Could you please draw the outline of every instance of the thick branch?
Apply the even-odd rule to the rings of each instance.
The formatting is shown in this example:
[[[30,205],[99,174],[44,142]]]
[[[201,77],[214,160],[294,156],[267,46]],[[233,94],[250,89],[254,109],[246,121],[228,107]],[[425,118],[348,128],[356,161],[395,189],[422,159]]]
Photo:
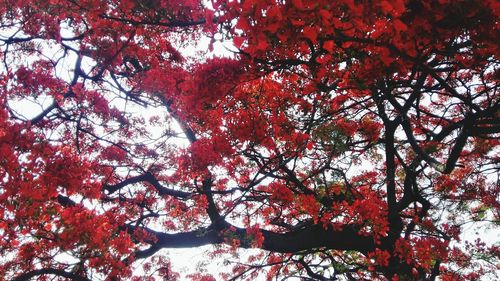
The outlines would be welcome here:
[[[213,244],[219,244],[223,242],[223,239],[216,232],[212,230],[202,229],[203,230],[171,234],[158,232],[150,230],[147,230],[157,238],[157,242],[152,244],[150,248],[136,252],[135,257],[140,259],[145,258],[151,256],[161,249],[166,248],[190,248]]]
[[[123,18],[116,17],[108,15],[103,15],[102,17],[106,19],[113,20],[125,23],[131,24],[135,26],[146,25],[152,26],[173,27],[187,27],[200,25],[206,23],[206,20],[204,19],[188,21],[184,21],[170,20],[169,22],[153,21],[138,21],[133,19]]]
[[[357,230],[352,227],[346,226],[341,230],[334,230],[330,228],[325,230],[322,225],[311,225],[311,226],[298,230],[282,234],[264,230],[261,231],[264,238],[262,249],[275,252],[288,253],[296,253],[301,251],[319,248],[325,248],[339,250],[353,250],[366,253],[374,249],[375,245],[372,237],[368,237],[359,235]]]
[[[376,247],[372,237],[363,236],[358,234],[358,231],[354,227],[346,226],[341,230],[326,229],[321,225],[310,225],[310,226],[297,230],[285,233],[278,233],[261,229],[260,232],[264,238],[261,249],[281,253],[296,253],[307,250],[322,248],[341,250],[351,250],[358,251],[365,254],[371,251]],[[221,231],[210,228],[181,233],[170,234],[147,230],[148,232],[156,237],[156,242],[152,243],[150,248],[136,252],[136,258],[146,258],[154,254],[162,248],[186,248],[199,247],[204,245],[217,244],[228,242],[225,236],[240,240],[240,246],[243,248],[250,248],[254,247],[254,237],[248,234],[246,229],[242,228],[234,228],[230,227]],[[133,231],[134,227],[130,227],[128,231]]]
[[[34,277],[38,276],[49,275],[54,275],[77,281],[89,281],[91,280],[87,278],[82,276],[77,275],[73,273],[58,269],[50,268],[46,268],[44,269],[34,270],[20,275],[13,279],[13,281],[27,281]]]
[[[158,192],[161,197],[166,195],[171,196],[178,198],[187,199],[192,193],[180,191],[167,188],[160,184],[153,174],[147,172],[145,174],[129,178],[117,184],[113,185],[105,185],[103,188],[111,194],[121,189],[126,186],[141,182],[147,182],[151,184]]]
[[[395,210],[396,204],[396,197],[395,174],[396,169],[395,156],[395,152],[396,154],[395,145],[394,135],[395,127],[392,123],[386,124],[385,143],[386,168],[386,173],[387,197],[389,208],[389,213],[391,210]]]
[[[464,126],[464,127],[458,136],[454,146],[453,147],[451,151],[445,166],[443,173],[447,174],[452,172],[454,168],[467,141],[468,136],[468,132],[467,126]]]

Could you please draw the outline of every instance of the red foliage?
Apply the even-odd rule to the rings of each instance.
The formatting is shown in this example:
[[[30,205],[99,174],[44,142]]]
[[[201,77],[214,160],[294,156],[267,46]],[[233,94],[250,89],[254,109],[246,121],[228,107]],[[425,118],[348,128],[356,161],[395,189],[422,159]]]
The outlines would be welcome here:
[[[5,0],[0,5],[0,243],[0,280],[45,280],[51,276],[77,280],[175,280],[187,277],[196,280],[279,278],[403,280],[486,280],[498,277],[499,247],[479,240],[471,242],[470,226],[498,229],[500,210],[498,177],[500,127],[499,68],[499,7],[497,1],[389,0],[384,1],[322,0],[221,0],[23,1]],[[231,255],[232,267],[211,274],[195,267],[185,277],[174,271],[170,260],[160,249],[194,247],[216,244],[210,257],[221,258]],[[221,42],[229,49],[223,57],[209,51]],[[261,249],[258,254],[239,254],[245,248]]]

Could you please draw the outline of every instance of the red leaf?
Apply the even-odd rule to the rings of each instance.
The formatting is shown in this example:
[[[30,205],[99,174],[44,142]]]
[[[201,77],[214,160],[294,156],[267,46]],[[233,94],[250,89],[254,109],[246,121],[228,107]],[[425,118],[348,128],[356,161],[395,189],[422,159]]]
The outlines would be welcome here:
[[[233,39],[233,44],[234,44],[236,48],[241,48],[241,47],[245,41],[245,38],[239,36],[235,36]]]
[[[323,45],[323,48],[328,51],[331,52],[333,52],[335,44],[332,40],[328,40],[330,41],[325,41]]]
[[[316,28],[308,26],[306,26],[305,28],[304,26],[303,32],[304,36],[309,39],[314,43],[316,43],[318,34]]]
[[[292,0],[292,4],[298,9],[301,10],[305,9],[304,5],[302,1],[303,0]]]
[[[395,19],[394,22],[394,26],[396,30],[396,31],[400,32],[402,31],[406,31],[408,29],[407,25],[402,22],[401,20],[397,19]]]

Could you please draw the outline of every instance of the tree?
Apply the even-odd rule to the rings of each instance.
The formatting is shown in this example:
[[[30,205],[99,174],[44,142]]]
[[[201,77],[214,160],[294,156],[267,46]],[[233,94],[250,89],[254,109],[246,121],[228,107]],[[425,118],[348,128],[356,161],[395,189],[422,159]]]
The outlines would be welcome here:
[[[215,245],[214,256],[247,248],[263,249],[256,255],[245,255],[220,277],[193,273],[194,280],[239,279],[300,277],[304,280],[473,280],[495,276],[498,272],[500,246],[472,240],[462,230],[485,226],[499,232],[499,150],[500,116],[499,74],[499,5],[494,0],[407,0],[365,1],[341,0],[244,1],[84,0],[19,1],[5,0],[0,5],[1,80],[0,88],[0,277],[12,280],[48,280],[52,275],[62,280],[131,279],[162,277],[164,281],[179,278],[160,249]],[[208,37],[210,50],[217,41],[230,40],[234,43],[232,54],[220,57],[201,51],[191,57],[181,50],[188,48],[204,49]],[[133,266],[145,258],[142,270],[133,271]]]

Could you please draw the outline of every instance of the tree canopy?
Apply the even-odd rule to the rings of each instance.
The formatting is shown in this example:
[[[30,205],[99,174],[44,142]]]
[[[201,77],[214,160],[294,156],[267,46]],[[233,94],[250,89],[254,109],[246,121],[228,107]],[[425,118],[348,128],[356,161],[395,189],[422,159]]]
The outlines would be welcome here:
[[[272,280],[462,280],[492,280],[499,272],[500,245],[478,239],[465,231],[489,229],[498,233],[500,214],[500,185],[499,4],[493,0],[240,0],[63,0],[35,1],[3,0],[0,4],[0,234],[0,280],[138,280],[253,280],[260,276]],[[229,254],[234,262],[213,276],[194,270],[185,278],[171,268],[172,257],[164,256],[161,249],[197,247],[214,244],[209,260]],[[216,56],[211,50],[221,42],[232,42],[225,54]],[[239,255],[240,249],[261,249]]]

